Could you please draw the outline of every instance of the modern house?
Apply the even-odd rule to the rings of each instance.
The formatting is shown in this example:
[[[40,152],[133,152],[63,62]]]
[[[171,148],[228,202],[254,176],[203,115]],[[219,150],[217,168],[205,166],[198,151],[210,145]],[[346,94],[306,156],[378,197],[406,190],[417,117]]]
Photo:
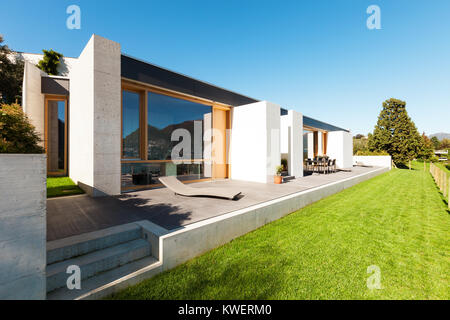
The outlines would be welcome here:
[[[93,35],[78,58],[64,58],[59,76],[49,76],[35,66],[41,55],[21,54],[26,61],[23,88],[23,107],[42,138],[47,155],[47,171],[49,175],[68,175],[92,196],[115,195],[132,190],[159,187],[158,176],[174,175],[184,182],[200,181],[214,179],[229,179],[265,183],[272,183],[276,168],[282,158],[287,158],[290,176],[303,177],[303,158],[324,154],[336,159],[338,168],[352,168],[352,136],[349,131],[308,117],[270,102],[257,100],[160,67],[123,54],[119,43]]]

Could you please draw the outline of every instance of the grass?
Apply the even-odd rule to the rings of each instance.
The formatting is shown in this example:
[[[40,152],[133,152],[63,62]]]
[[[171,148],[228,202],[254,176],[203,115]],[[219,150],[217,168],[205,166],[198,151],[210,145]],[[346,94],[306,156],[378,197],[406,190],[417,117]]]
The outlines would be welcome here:
[[[72,195],[81,194],[85,193],[68,177],[47,177],[47,198]]]
[[[449,212],[428,171],[423,171],[423,164],[414,164],[414,170],[396,169],[317,202],[282,219],[278,220],[162,274],[119,292],[112,299],[449,299],[450,241],[450,217]],[[367,268],[373,264],[380,268],[382,289],[369,290],[366,285],[368,277]]]
[[[440,168],[444,170],[445,173],[446,171],[447,177],[450,176],[450,171],[447,167],[447,162],[435,162],[434,164]]]

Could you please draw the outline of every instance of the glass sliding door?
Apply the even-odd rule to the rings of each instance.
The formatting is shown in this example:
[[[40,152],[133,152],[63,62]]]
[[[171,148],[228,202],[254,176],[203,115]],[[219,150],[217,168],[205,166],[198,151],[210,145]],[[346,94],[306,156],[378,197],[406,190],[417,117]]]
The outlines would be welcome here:
[[[182,181],[194,181],[213,178],[213,171],[211,162],[212,142],[213,107],[207,103],[199,102],[195,99],[186,98],[176,95],[136,86],[136,93],[133,86],[126,84],[122,93],[123,110],[122,115],[122,191],[161,186],[158,177],[165,176],[175,176]]]
[[[47,169],[48,175],[67,175],[67,99],[47,98],[46,101],[45,111],[46,115],[45,130],[45,140],[44,142],[47,155]]]

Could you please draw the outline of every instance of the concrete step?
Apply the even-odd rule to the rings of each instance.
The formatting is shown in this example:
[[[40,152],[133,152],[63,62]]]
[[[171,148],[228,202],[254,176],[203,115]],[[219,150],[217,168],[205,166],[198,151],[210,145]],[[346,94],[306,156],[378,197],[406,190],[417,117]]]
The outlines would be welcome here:
[[[150,243],[143,239],[137,239],[111,247],[96,251],[70,259],[48,265],[46,270],[47,278],[47,292],[54,290],[61,287],[66,287],[66,283],[67,279],[70,275],[66,273],[68,266],[73,265],[79,266],[81,271],[81,280],[86,279],[105,271],[110,270],[147,256],[151,255],[151,248]]]
[[[131,285],[136,284],[144,280],[161,272],[161,263],[153,257],[147,257],[128,263],[122,266],[99,274],[81,282],[81,289],[77,289],[69,290],[66,286],[55,290],[47,294],[47,300],[67,300],[90,299],[100,299],[117,292]]]
[[[142,231],[140,226],[134,223],[130,223],[93,232],[83,234],[58,240],[52,241],[47,243],[47,265],[60,261],[62,261],[86,254],[95,251],[100,250],[136,239],[142,238]]]
[[[295,176],[283,176],[283,182],[284,182],[295,179]]]

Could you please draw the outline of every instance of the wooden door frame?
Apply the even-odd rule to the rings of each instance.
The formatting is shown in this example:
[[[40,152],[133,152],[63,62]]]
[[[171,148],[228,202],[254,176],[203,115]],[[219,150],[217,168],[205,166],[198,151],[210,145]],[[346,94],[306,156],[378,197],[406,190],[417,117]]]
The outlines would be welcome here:
[[[45,95],[44,102],[44,146],[45,152],[47,156],[47,176],[67,176],[68,158],[68,111],[69,107],[68,105],[69,101],[67,96],[53,95]],[[48,133],[49,121],[48,102],[51,101],[65,101],[65,113],[64,144],[64,167],[63,172],[52,172],[48,170]]]

